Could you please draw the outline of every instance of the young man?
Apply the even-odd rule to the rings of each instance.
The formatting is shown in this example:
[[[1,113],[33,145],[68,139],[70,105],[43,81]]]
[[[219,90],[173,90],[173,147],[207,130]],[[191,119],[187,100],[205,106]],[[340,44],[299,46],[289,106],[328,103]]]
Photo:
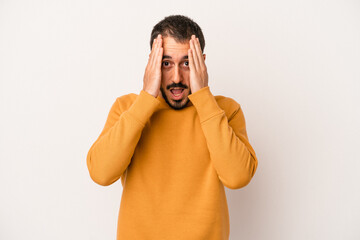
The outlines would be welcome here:
[[[163,19],[153,29],[150,42],[151,50],[143,81],[143,88],[138,95],[131,93],[117,98],[111,108],[104,128],[97,140],[92,145],[87,156],[87,165],[91,178],[100,185],[107,186],[121,178],[123,190],[118,218],[117,239],[126,240],[160,239],[173,240],[213,240],[228,239],[230,230],[228,209],[224,186],[233,189],[238,189],[247,185],[255,173],[258,162],[254,150],[248,140],[243,113],[239,104],[231,98],[220,96],[213,96],[208,85],[208,76],[203,52],[205,43],[201,28],[187,16],[173,15]]]

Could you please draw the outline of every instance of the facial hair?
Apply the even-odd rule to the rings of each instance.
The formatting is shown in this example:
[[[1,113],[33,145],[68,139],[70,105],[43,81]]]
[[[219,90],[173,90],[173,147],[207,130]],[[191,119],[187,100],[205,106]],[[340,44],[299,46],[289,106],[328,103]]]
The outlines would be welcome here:
[[[164,99],[169,106],[175,110],[180,110],[186,107],[188,102],[190,101],[188,97],[185,98],[187,99],[186,101],[183,105],[179,105],[183,100],[184,99],[175,100],[171,100],[177,103],[174,105],[171,103],[170,102],[165,92],[165,91],[161,85],[160,90]],[[169,89],[175,87],[181,87],[185,89],[189,88],[188,87],[184,85],[180,84],[174,84],[176,83],[169,85],[168,84],[167,89]],[[190,88],[189,95],[191,94],[191,90]]]

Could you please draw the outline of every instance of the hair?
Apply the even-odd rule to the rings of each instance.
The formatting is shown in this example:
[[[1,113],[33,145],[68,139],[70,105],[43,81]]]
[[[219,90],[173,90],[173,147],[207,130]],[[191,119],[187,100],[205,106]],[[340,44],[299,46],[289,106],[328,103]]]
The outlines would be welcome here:
[[[190,40],[192,35],[195,35],[199,40],[202,52],[204,52],[205,40],[200,26],[188,17],[181,15],[171,15],[166,17],[155,25],[151,33],[150,44],[150,51],[152,48],[152,44],[154,39],[160,34],[164,37],[168,37],[169,36],[174,38],[176,42],[184,43]]]

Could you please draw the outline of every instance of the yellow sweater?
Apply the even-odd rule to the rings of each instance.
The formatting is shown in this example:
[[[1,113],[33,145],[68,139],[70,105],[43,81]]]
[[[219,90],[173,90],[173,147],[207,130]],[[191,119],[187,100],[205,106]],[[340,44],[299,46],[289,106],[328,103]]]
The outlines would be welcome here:
[[[243,113],[239,104],[231,98],[220,96],[213,96],[208,86],[188,96],[190,100],[185,108],[175,111],[160,96],[156,98],[142,90],[139,95],[131,93],[117,98],[111,108],[103,130],[88,152],[87,165],[92,180],[106,187],[121,178],[123,189],[118,217],[117,240],[228,240],[230,230],[228,208],[224,186],[234,190],[243,187],[249,183],[257,168],[257,158],[253,149],[248,140]]]

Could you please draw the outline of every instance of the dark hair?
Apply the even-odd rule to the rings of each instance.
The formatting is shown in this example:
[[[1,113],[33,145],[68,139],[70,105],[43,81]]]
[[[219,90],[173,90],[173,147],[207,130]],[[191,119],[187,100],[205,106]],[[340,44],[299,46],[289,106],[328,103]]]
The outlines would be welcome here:
[[[160,34],[164,37],[170,36],[174,38],[177,42],[184,43],[190,40],[193,33],[199,40],[202,52],[204,51],[205,44],[205,40],[200,26],[188,17],[181,15],[171,15],[166,17],[154,26],[151,33],[150,44],[150,49],[152,49],[152,44],[154,39]]]

